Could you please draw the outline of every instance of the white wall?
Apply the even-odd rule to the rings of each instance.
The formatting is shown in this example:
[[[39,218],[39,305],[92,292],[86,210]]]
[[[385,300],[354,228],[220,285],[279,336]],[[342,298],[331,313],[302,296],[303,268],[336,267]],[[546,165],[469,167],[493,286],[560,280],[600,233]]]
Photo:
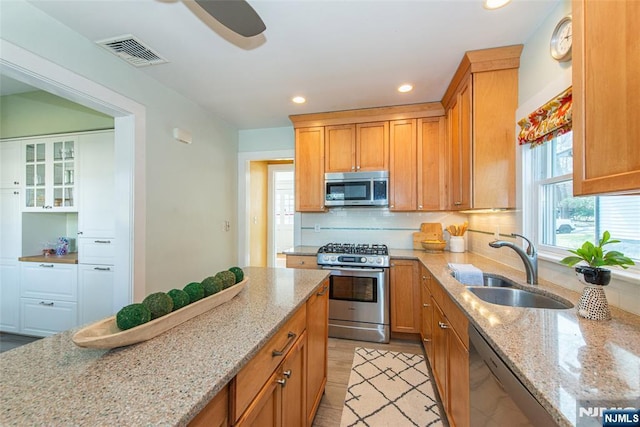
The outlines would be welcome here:
[[[239,130],[239,143],[238,152],[254,152],[284,150],[294,150],[295,133],[293,127],[268,128],[247,130]]]
[[[144,294],[183,286],[189,281],[200,280],[206,276],[236,263],[236,247],[237,233],[235,225],[237,198],[236,158],[238,146],[238,130],[211,115],[187,99],[107,52],[93,43],[56,21],[24,0],[3,2],[0,20],[1,38],[125,96],[146,107],[146,136],[142,152],[146,152],[146,162],[143,156],[136,159],[136,169],[146,169],[143,178],[146,183],[146,193],[134,195],[139,200],[146,200],[144,218],[139,219],[146,231],[146,240],[144,244],[146,277],[141,278]],[[172,138],[173,127],[180,127],[193,133],[193,145],[183,145]],[[231,220],[231,231],[225,232],[222,227],[223,220]]]
[[[551,58],[549,51],[549,43],[552,32],[560,19],[571,12],[571,4],[569,0],[562,0],[525,44],[521,58],[521,64],[519,74],[519,105],[516,115],[516,121],[527,115],[571,85],[571,62],[559,63]],[[469,215],[470,229],[484,232],[469,232],[468,245],[471,251],[488,257],[518,269],[524,271],[522,262],[514,251],[506,248],[496,249],[489,247],[488,243],[492,241],[496,232],[507,235],[513,232],[523,233],[523,222],[528,212],[522,211],[523,201],[528,195],[522,193],[522,152],[530,149],[528,145],[517,148],[517,191],[518,209],[514,212]],[[614,267],[612,283],[605,290],[609,303],[630,312],[640,315],[640,281],[637,276],[632,276]],[[573,270],[559,264],[559,259],[541,257],[539,261],[539,277],[581,293],[583,287],[578,281]],[[511,239],[501,235],[500,239]],[[529,231],[524,232],[526,236]]]

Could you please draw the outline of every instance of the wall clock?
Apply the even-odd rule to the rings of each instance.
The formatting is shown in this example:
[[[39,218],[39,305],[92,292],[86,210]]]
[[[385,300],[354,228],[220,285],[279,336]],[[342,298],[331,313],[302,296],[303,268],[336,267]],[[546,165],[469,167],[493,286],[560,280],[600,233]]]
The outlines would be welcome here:
[[[558,22],[552,34],[550,45],[550,52],[552,57],[560,62],[570,61],[572,54],[572,22],[571,15],[567,15]]]

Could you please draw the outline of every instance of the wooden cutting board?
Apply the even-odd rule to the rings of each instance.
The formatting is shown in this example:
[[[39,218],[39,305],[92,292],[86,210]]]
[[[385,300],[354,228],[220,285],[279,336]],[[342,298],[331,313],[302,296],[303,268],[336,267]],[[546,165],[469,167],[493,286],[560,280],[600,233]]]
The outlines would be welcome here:
[[[422,250],[424,249],[421,244],[422,241],[427,240],[443,240],[443,234],[442,225],[439,223],[421,223],[421,231],[413,233],[413,248],[417,250]]]

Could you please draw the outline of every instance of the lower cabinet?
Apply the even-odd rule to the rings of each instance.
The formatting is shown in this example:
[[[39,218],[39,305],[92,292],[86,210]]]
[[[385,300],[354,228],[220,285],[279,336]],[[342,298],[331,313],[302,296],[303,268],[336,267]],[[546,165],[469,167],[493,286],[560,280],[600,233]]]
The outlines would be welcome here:
[[[113,315],[116,311],[113,306],[114,302],[114,267],[107,265],[90,265],[80,264],[78,267],[78,300],[79,316],[78,321],[80,325],[94,322]]]
[[[229,387],[227,384],[207,405],[188,425],[191,427],[227,427],[229,424]]]
[[[317,258],[315,255],[286,255],[286,267],[289,268],[315,269],[318,269]]]
[[[431,276],[429,272],[425,267],[421,265],[420,272],[421,315],[420,332],[421,339],[427,358],[432,365],[433,363],[433,310],[434,312],[433,304],[431,300]]]
[[[0,331],[5,332],[16,333],[20,333],[19,315],[20,293],[20,274],[18,261],[10,261],[6,262],[0,259]]]
[[[74,302],[61,301],[46,299],[20,298],[21,333],[34,336],[46,336],[53,335],[59,332],[67,330],[77,325],[77,304]]]
[[[321,400],[327,380],[328,366],[328,326],[329,282],[327,280],[317,289],[307,302],[307,374],[307,392],[306,396],[307,416],[307,425],[311,426]]]
[[[421,316],[420,309],[420,285],[419,274],[420,270],[418,261],[408,260],[401,260],[393,259],[390,265],[390,309],[391,331],[402,333],[419,333]]]

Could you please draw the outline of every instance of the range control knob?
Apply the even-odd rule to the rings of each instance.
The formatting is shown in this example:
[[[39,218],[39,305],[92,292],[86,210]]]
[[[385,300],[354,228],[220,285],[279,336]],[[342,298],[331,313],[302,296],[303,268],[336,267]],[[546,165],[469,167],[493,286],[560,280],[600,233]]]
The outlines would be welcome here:
[[[369,257],[368,259],[367,257],[367,263],[372,264],[374,262],[374,258]]]
[[[382,264],[383,262],[383,261],[382,257],[378,257],[376,260],[376,261],[378,264]]]
[[[361,263],[366,263],[367,260],[366,257],[361,257],[360,260]]]
[[[329,261],[329,257],[328,255],[324,255],[322,258],[323,263],[324,262],[328,262]]]
[[[331,256],[330,259],[331,261],[335,262],[337,259],[337,257],[335,256]]]

